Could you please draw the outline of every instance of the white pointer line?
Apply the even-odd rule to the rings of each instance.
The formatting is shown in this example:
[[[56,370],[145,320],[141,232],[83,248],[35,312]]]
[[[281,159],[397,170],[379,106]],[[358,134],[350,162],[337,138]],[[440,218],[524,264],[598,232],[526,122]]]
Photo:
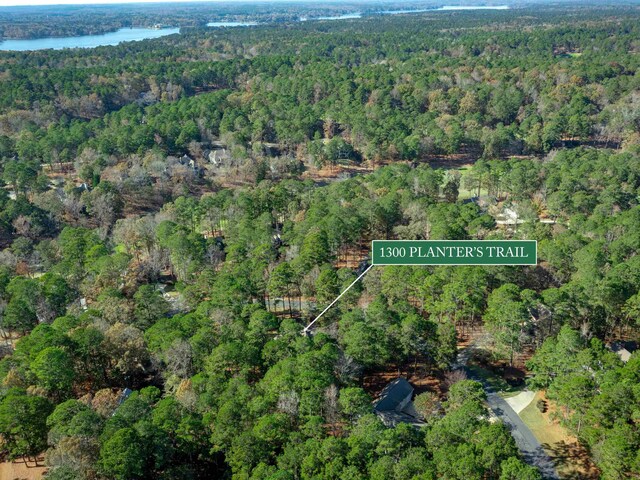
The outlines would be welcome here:
[[[341,297],[361,279],[374,265],[372,264],[359,276],[335,299],[310,323],[303,329],[303,334],[307,333],[310,327],[326,313]]]

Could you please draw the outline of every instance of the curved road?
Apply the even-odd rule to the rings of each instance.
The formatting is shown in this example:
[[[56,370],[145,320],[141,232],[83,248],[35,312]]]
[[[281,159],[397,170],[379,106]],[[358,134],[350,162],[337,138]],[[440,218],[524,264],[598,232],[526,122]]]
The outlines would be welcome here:
[[[489,407],[493,412],[509,429],[525,461],[529,464],[538,468],[546,480],[559,480],[553,461],[546,453],[540,443],[519,416],[499,394],[493,390],[487,382],[473,374],[466,366],[466,364],[470,356],[473,345],[469,346],[461,350],[458,355],[458,361],[456,367],[464,369],[468,378],[480,382],[484,387],[487,397],[487,402]]]
[[[481,380],[475,378],[474,379],[482,382],[485,387],[487,395],[487,403],[496,416],[502,420],[509,429],[526,462],[531,465],[536,466],[541,472],[545,479],[554,480],[559,480],[552,460],[546,453],[539,442],[519,416],[508,404],[504,399],[494,392]],[[474,377],[470,374],[470,378]]]

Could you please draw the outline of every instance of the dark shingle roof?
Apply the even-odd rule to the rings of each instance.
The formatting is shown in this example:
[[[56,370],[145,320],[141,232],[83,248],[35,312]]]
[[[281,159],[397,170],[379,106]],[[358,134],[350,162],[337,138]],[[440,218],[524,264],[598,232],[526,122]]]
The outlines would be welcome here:
[[[628,341],[616,341],[611,343],[610,347],[612,351],[616,353],[620,357],[622,361],[626,363],[630,358],[632,353],[638,350],[638,346],[636,342]]]
[[[394,411],[401,403],[404,400],[409,396],[413,394],[413,387],[403,378],[397,378],[388,384],[383,390],[378,401],[374,405],[374,409],[379,412],[386,411]]]

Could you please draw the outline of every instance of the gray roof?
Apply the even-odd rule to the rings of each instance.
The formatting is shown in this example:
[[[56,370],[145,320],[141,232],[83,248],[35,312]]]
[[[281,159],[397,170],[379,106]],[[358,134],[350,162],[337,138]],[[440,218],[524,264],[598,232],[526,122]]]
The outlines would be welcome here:
[[[125,388],[121,393],[120,397],[118,401],[118,405],[121,405],[124,401],[128,399],[128,398],[133,392],[131,389],[127,388]]]
[[[396,410],[399,405],[409,396],[413,394],[413,388],[405,378],[397,378],[388,384],[382,391],[379,400],[374,404],[374,409],[379,412]]]
[[[620,357],[622,361],[626,363],[630,358],[632,353],[638,349],[638,346],[636,342],[628,341],[616,341],[611,343],[610,347],[612,351],[616,353]]]
[[[377,414],[386,426],[390,427],[394,427],[402,423],[410,424],[416,427],[420,427],[425,425],[425,422],[418,418],[410,415],[404,412],[387,411],[377,412]]]

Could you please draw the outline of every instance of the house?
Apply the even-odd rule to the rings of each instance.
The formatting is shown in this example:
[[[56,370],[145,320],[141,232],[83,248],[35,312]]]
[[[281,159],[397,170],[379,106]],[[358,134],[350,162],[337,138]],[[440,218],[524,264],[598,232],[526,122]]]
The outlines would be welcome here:
[[[131,389],[127,388],[125,388],[121,393],[119,398],[118,401],[118,406],[119,406],[127,400],[128,398],[133,392]]]
[[[118,396],[115,407],[111,415],[114,416],[116,413],[118,409],[129,397],[133,392],[132,390],[128,388],[124,388],[120,393]]]
[[[406,379],[401,377],[394,380],[383,389],[378,399],[374,404],[374,409],[376,412],[383,411],[395,411],[400,413],[412,399],[414,389],[413,388]]]
[[[520,224],[525,222],[521,219],[520,218],[517,212],[511,208],[505,207],[502,212],[495,216],[495,220],[497,225],[515,225]]]
[[[615,341],[610,344],[610,349],[619,356],[621,360],[625,363],[627,363],[634,352],[638,350],[638,345],[636,342],[628,341]]]
[[[187,155],[185,154],[179,159],[179,163],[183,165],[188,166],[187,165],[193,169],[197,168],[196,167],[196,161]]]
[[[226,163],[230,160],[230,156],[226,148],[215,148],[209,151],[205,151],[204,155],[210,163],[217,167],[219,167]]]
[[[189,168],[200,178],[204,178],[205,171],[203,167],[198,166],[197,161],[185,154],[183,156],[177,159],[177,161],[179,164]]]
[[[373,405],[374,411],[387,426],[394,426],[400,423],[408,423],[417,426],[425,425],[419,418],[412,401],[414,389],[411,385],[405,378],[399,377],[388,384],[382,391]]]

